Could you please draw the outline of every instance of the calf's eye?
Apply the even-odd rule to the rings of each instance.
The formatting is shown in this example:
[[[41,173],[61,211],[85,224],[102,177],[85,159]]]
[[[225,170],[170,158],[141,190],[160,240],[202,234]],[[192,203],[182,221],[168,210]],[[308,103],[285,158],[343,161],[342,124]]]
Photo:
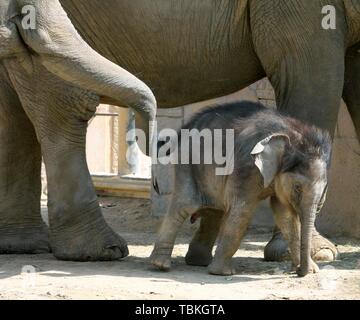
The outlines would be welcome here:
[[[295,184],[293,188],[294,192],[296,196],[300,196],[302,192],[302,189],[301,185],[297,184]]]

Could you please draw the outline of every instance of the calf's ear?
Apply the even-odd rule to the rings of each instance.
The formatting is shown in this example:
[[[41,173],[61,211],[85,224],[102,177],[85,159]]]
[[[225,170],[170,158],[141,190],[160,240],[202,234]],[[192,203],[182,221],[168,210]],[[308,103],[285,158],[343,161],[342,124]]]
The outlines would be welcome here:
[[[280,169],[281,162],[285,151],[286,145],[290,143],[290,140],[288,136],[284,134],[273,134],[258,142],[255,146],[251,152],[253,158],[256,165],[263,177],[264,183],[264,187],[267,188],[273,181]]]

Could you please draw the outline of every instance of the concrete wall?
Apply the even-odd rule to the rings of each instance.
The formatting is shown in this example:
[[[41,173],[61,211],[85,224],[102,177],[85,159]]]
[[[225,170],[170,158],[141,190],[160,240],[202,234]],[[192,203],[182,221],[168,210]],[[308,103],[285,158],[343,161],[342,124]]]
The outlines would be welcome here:
[[[114,112],[113,107],[104,105],[98,107],[97,111],[98,115],[90,121],[89,128],[87,134],[87,142],[86,146],[87,150],[87,162],[93,173],[108,175],[118,173],[118,159],[117,159],[119,151],[118,135],[119,125],[118,126],[119,119],[117,113]]]
[[[326,203],[317,221],[318,227],[320,231],[327,235],[345,235],[360,238],[360,177],[360,146],[350,117],[347,111],[345,104],[342,104],[339,115],[339,119],[333,147],[333,152],[331,172],[329,184],[329,189]]]

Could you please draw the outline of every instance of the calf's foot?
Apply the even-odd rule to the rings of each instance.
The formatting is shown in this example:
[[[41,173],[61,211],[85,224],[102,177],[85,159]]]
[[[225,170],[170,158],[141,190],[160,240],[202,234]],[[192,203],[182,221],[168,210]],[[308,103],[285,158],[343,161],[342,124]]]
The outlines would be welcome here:
[[[185,260],[188,265],[197,266],[207,266],[211,263],[213,258],[212,254],[212,250],[207,247],[209,246],[206,246],[200,243],[191,243],[191,244],[185,258]]]
[[[299,277],[303,277],[309,274],[316,273],[320,272],[319,271],[319,268],[317,264],[311,259],[310,263],[309,268],[304,270],[299,265],[296,269],[296,272]]]
[[[171,245],[166,245],[162,244],[162,245],[157,244],[154,249],[150,257],[150,263],[155,267],[162,271],[169,271],[171,267],[171,255],[173,246]]]
[[[208,270],[208,272],[213,275],[228,276],[235,275],[236,273],[236,268],[232,261],[226,262],[222,262],[214,261],[209,265]]]

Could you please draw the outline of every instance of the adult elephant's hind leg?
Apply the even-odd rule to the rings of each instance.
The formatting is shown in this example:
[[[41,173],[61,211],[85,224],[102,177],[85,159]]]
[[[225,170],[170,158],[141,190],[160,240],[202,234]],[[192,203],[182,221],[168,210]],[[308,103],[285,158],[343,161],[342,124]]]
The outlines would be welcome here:
[[[283,236],[279,227],[275,226],[273,233],[272,239],[269,241],[264,250],[264,257],[265,261],[281,261],[290,260],[290,253],[288,243],[284,237]]]
[[[298,65],[300,61],[291,60],[295,65],[290,67],[285,60],[279,65],[283,66],[273,74],[270,78],[276,93],[278,108],[285,113],[297,119],[317,126],[329,132],[332,136],[334,135],[341,101],[342,91],[344,80],[344,66],[342,62],[343,56],[341,51],[337,56],[334,49],[328,60],[321,62],[315,59],[315,62],[309,62],[309,65],[305,66]],[[313,235],[312,246],[313,258],[319,261],[332,261],[336,259],[337,255],[337,250],[334,244],[319,234],[317,230],[314,230]],[[268,260],[281,260],[287,256],[287,244],[282,234],[275,229],[273,237],[269,244],[266,247],[265,255]],[[296,70],[296,74],[292,73]]]
[[[258,2],[253,3],[253,34],[255,47],[264,68],[275,90],[278,109],[299,120],[312,124],[329,131],[334,136],[343,89],[345,65],[344,60],[345,55],[344,40],[346,36],[346,22],[341,3],[337,8],[338,14],[337,30],[321,30],[321,7],[318,1],[311,2],[306,6],[294,6],[292,1],[287,1],[284,5],[282,11],[272,9],[269,4],[269,15],[266,20],[261,20],[261,12],[266,8],[257,8]],[[330,242],[320,236],[313,244],[320,254],[323,246],[328,247]],[[270,247],[276,250],[287,247],[282,243],[274,244]],[[272,241],[284,242],[283,236],[275,235]],[[284,252],[273,252],[273,257],[281,257]],[[309,16],[309,10],[320,13]],[[306,16],[307,20],[300,18]],[[272,48],[271,53],[268,48]]]
[[[218,235],[220,228],[223,216],[223,212],[209,209],[205,209],[200,211],[201,219],[199,228],[197,231],[190,244],[185,260],[188,265],[203,266],[208,266],[212,261],[212,250]]]
[[[48,186],[48,201],[51,249],[58,259],[79,261],[112,260],[120,259],[128,255],[127,243],[108,226],[102,214],[87,165],[85,147],[87,123],[94,113],[98,104],[98,97],[92,93],[72,86],[52,75],[43,68],[35,63],[33,75],[28,75],[20,70],[15,62],[10,62],[7,66],[12,81],[21,99],[22,103],[34,126],[40,141],[47,174]]]
[[[41,155],[40,146],[37,140],[33,126],[25,113],[15,92],[10,84],[3,66],[0,66],[0,161],[0,254],[29,254],[50,252],[47,228],[40,215],[41,177]]]
[[[288,66],[286,61],[283,61],[280,69],[275,72],[270,78],[276,93],[278,108],[285,113],[297,119],[317,126],[328,131],[333,136],[335,131],[342,94],[344,67],[341,62],[342,54],[337,55],[339,61],[335,59],[334,51],[331,56],[335,61],[327,60],[323,62],[316,61],[317,65],[310,64],[309,66],[296,65],[300,63],[293,60],[294,66]],[[337,255],[337,250],[334,244],[319,234],[317,230],[313,230],[312,251],[317,253],[313,255],[314,260],[323,261],[332,261],[336,259]],[[288,251],[287,242],[277,228],[275,228],[273,237],[267,246],[264,253],[267,260],[274,261],[282,260],[288,256],[287,251]],[[298,72],[293,75],[294,69]]]
[[[288,243],[281,232],[278,226],[276,226],[273,232],[272,238],[266,246],[264,250],[264,257],[265,261],[275,261],[279,262],[287,260],[290,260],[290,253]],[[336,247],[332,242],[325,238],[315,229],[312,236],[312,245],[311,256],[314,261],[331,261],[335,260],[338,256],[338,251]]]
[[[360,143],[360,44],[355,47],[350,49],[346,57],[345,81],[343,97],[345,101],[351,117],[353,121],[358,138]]]

